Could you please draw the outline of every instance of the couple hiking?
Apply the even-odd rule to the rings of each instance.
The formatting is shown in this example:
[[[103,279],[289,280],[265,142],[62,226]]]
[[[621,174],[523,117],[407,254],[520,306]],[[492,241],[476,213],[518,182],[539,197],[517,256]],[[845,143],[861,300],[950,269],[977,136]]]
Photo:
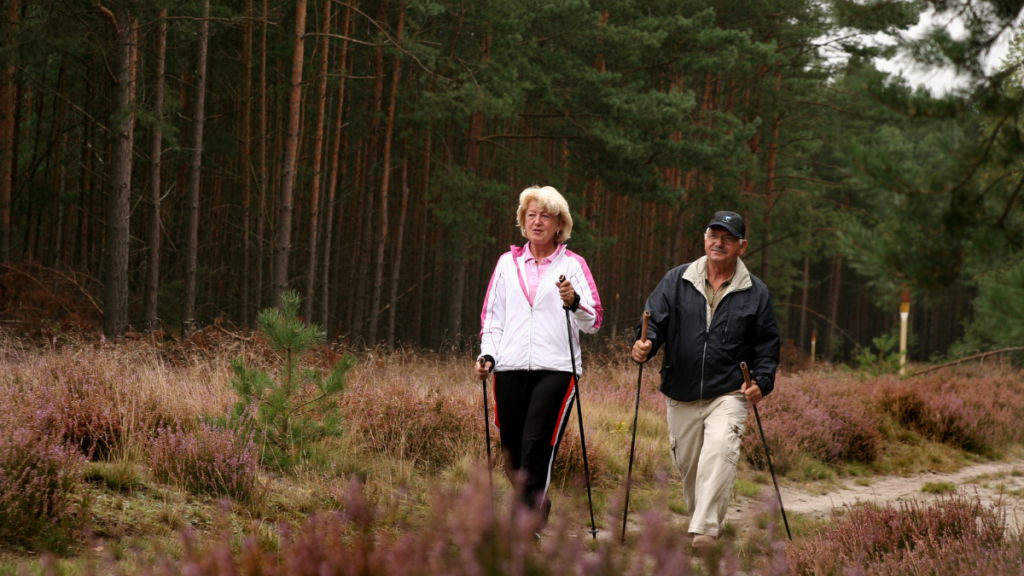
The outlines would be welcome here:
[[[754,405],[772,391],[779,358],[780,337],[768,289],[740,260],[747,248],[746,227],[740,214],[717,211],[704,230],[705,257],[669,270],[644,305],[650,317],[647,339],[641,341],[639,324],[630,358],[642,364],[664,348],[661,391],[665,396],[672,460],[682,476],[684,496],[691,517],[689,528],[695,549],[711,548],[722,529],[732,490],[749,405]],[[517,213],[518,225],[527,242],[500,256],[488,287],[481,316],[481,352],[473,373],[483,381],[493,371],[494,423],[498,429],[508,471],[521,477],[523,502],[547,518],[551,503],[547,496],[553,463],[577,392],[577,378],[582,370],[578,332],[594,333],[601,327],[603,312],[596,285],[585,260],[565,247],[574,226],[566,200],[553,187],[532,187],[522,191]],[[742,361],[750,367],[751,379],[747,384],[739,366]]]

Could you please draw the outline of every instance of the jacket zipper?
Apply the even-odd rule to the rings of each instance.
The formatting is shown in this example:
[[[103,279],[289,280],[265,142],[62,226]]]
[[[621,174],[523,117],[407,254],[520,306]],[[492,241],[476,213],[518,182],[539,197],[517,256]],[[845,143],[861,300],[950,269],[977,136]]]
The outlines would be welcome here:
[[[702,368],[701,372],[700,395],[700,399],[703,400],[703,394],[704,374],[706,357],[706,353],[707,345],[709,334],[709,329],[706,329],[704,337],[704,343],[702,355]]]

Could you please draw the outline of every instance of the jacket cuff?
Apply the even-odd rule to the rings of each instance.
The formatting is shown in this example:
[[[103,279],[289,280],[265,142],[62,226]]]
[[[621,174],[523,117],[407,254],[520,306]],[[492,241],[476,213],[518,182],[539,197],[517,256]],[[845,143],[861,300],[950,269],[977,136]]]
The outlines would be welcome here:
[[[574,313],[578,310],[581,299],[579,293],[574,293],[574,302],[569,306],[563,305],[563,309],[566,309]]]

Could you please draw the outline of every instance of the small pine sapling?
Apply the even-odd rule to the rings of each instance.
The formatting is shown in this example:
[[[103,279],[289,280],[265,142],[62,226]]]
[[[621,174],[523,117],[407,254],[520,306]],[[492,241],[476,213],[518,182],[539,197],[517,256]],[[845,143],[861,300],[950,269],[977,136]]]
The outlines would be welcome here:
[[[234,376],[230,382],[242,399],[232,409],[232,421],[236,426],[254,428],[258,438],[264,438],[264,462],[281,467],[291,464],[297,455],[312,443],[324,438],[340,436],[342,423],[336,399],[345,389],[347,372],[355,365],[355,359],[346,353],[326,376],[317,367],[302,367],[302,361],[313,347],[324,341],[325,333],[318,325],[305,323],[297,316],[302,298],[296,291],[288,291],[282,296],[284,312],[269,307],[258,314],[259,328],[273,349],[281,355],[281,362],[277,369],[270,372],[247,366],[242,358],[235,358],[231,363]]]

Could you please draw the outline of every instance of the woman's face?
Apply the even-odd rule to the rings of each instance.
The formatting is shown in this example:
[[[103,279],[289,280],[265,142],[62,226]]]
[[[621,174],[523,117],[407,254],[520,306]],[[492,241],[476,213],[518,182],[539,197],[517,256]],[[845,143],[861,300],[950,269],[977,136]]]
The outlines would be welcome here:
[[[539,245],[545,245],[553,242],[556,234],[560,228],[560,223],[558,217],[549,213],[540,207],[536,201],[531,201],[528,205],[525,216],[525,228],[527,233],[527,237],[530,242]]]

